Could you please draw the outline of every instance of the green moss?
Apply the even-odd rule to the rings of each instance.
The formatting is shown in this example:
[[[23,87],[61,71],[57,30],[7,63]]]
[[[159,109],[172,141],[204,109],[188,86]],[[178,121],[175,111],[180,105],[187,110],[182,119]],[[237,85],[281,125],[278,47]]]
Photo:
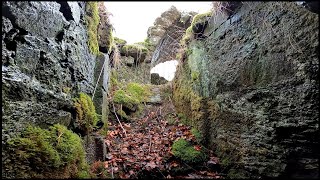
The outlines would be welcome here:
[[[90,179],[91,177],[90,173],[86,170],[83,170],[79,172],[77,176],[77,178],[82,179]]]
[[[195,26],[200,23],[200,24],[204,24],[208,19],[208,18],[212,16],[213,12],[211,11],[209,11],[209,12],[201,14],[198,14],[194,16],[191,24],[186,30],[185,34],[184,35],[180,41],[180,44],[183,46],[187,46],[193,38],[194,37],[194,33],[193,29],[195,29]]]
[[[114,102],[118,104],[122,104],[123,106],[127,107],[132,110],[136,109],[135,108],[140,102],[137,98],[131,95],[130,95],[123,90],[118,90],[114,92],[113,102]]]
[[[143,47],[147,48],[148,51],[150,51],[154,50],[155,47],[152,45],[149,39],[150,38],[146,38],[143,42],[138,42],[133,44],[144,46]]]
[[[198,14],[194,16],[192,21],[191,26],[195,26],[196,24],[201,23],[201,24],[205,23],[208,19],[209,18],[212,16],[213,12],[211,11],[201,14]]]
[[[137,53],[138,54],[143,53],[147,53],[148,51],[148,50],[144,45],[138,44],[129,44],[131,45],[126,45],[122,47],[122,52],[126,53],[133,52]]]
[[[74,106],[76,109],[76,121],[78,124],[80,129],[87,133],[91,132],[96,125],[98,121],[98,117],[93,103],[91,99],[88,95],[84,93],[80,93],[78,98],[75,99]]]
[[[202,151],[199,151],[195,150],[193,146],[187,141],[183,139],[178,139],[180,140],[175,141],[172,146],[172,152],[174,155],[175,156],[188,163],[199,163],[205,161],[207,157],[206,158],[206,154]]]
[[[116,113],[122,118],[122,119],[127,120],[129,119],[128,115],[121,109],[118,109]]]
[[[186,30],[185,34],[184,35],[180,41],[180,44],[183,46],[185,46],[189,44],[193,37],[193,33],[192,26],[189,26]]]
[[[145,101],[148,97],[150,94],[151,96],[150,88],[148,86],[139,84],[137,83],[129,83],[127,86],[126,91],[130,94],[134,96],[141,102],[141,101]]]
[[[113,51],[111,50],[115,48],[116,44],[113,34],[112,28],[109,28],[108,43],[107,48],[108,46],[108,52],[109,52]]]
[[[196,72],[192,72],[191,75],[193,81],[195,81],[199,80],[199,77],[200,73]]]
[[[117,38],[119,37],[114,37],[114,40],[115,44],[120,45],[124,45],[128,42],[123,39]]]
[[[20,136],[12,139],[7,142],[8,148],[12,158],[12,165],[17,174],[17,178],[21,177],[26,178],[34,177],[37,178],[43,178],[47,174],[53,175],[50,177],[77,177],[77,171],[86,170],[85,152],[83,147],[81,138],[77,135],[62,125],[56,124],[48,130],[39,128],[40,127],[27,126]],[[75,170],[70,167],[76,167]],[[58,173],[60,171],[65,173]]]
[[[192,128],[191,131],[191,132],[195,137],[197,142],[200,143],[201,139],[202,141],[203,136],[196,128]]]
[[[150,88],[149,87],[145,85],[141,85],[137,83],[129,83],[123,90],[119,90],[115,91],[113,99],[113,102],[124,105],[125,106],[132,110],[134,110],[136,106],[140,104],[142,102],[147,100],[151,94]]]
[[[86,14],[85,18],[88,30],[88,45],[91,52],[91,53],[95,54],[99,54],[98,35],[97,31],[100,19],[98,9],[98,2],[93,2],[93,1],[91,2],[87,2],[86,7]]]

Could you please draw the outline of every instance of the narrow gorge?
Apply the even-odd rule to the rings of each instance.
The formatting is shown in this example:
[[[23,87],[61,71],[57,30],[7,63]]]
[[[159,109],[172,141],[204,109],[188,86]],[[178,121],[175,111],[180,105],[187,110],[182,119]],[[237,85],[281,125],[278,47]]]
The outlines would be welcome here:
[[[240,2],[233,1],[213,2],[209,12],[203,13],[180,11],[173,5],[155,19],[153,26],[149,27],[145,39],[132,44],[114,35],[116,30],[110,20],[111,14],[104,2],[46,1],[4,1],[2,5],[2,179],[27,178],[114,178],[129,179],[133,178],[180,179],[263,179],[269,178],[318,179],[319,175],[319,8],[318,2]],[[166,69],[165,74],[160,74],[161,68]]]

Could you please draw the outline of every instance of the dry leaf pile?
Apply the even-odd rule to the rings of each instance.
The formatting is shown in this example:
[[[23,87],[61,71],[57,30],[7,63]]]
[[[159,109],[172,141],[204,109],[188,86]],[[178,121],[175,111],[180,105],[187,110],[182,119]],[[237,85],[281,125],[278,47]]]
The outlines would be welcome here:
[[[113,177],[118,178],[137,178],[141,177],[141,174],[153,174],[158,178],[210,178],[215,179],[221,177],[211,168],[210,170],[209,166],[218,164],[218,159],[210,151],[210,158],[208,162],[204,163],[203,168],[200,169],[187,164],[176,159],[171,152],[171,147],[174,141],[180,138],[182,138],[195,143],[195,138],[190,131],[191,128],[180,123],[178,116],[174,119],[176,122],[169,125],[167,120],[154,111],[150,111],[142,119],[136,120],[131,123],[121,123],[127,133],[125,133],[118,122],[110,123],[107,137],[104,139],[107,146],[108,152],[104,166]],[[178,175],[171,173],[174,168],[184,167],[185,165],[192,169],[187,173]],[[194,148],[199,151],[202,147],[199,145],[195,145]]]

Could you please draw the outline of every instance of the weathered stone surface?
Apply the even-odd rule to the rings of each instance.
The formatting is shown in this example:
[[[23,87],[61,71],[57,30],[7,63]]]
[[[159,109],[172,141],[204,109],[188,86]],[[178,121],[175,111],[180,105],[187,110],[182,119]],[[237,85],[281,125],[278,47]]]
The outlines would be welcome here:
[[[125,56],[130,57],[130,56],[134,58],[134,62],[137,64],[143,63],[146,57],[148,52],[147,48],[146,48],[142,45],[136,44],[132,44],[134,45],[127,45],[123,46],[121,50],[120,51],[121,56]]]
[[[95,58],[89,51],[87,44],[87,31],[82,20],[85,4],[70,2],[66,3],[58,2],[15,2],[11,1],[2,3],[2,97],[2,109],[3,127],[2,131],[3,137],[2,142],[3,148],[9,139],[17,135],[28,124],[38,125],[43,128],[47,128],[51,125],[59,123],[69,127],[73,124],[73,120],[75,113],[72,98],[77,97],[79,92],[84,92],[88,94],[92,94],[93,90]],[[6,167],[2,167],[2,177],[13,178],[6,173]],[[3,149],[3,159],[7,159],[11,155],[5,153],[5,149]]]
[[[159,74],[157,73],[151,73],[151,84],[160,85],[160,84],[164,84],[168,82],[164,77],[159,76]]]
[[[150,39],[150,43],[155,46],[159,43],[159,41],[161,38],[165,33],[167,28],[171,26],[181,17],[181,13],[178,11],[176,7],[172,6],[170,9],[161,14],[161,16],[156,19],[154,23],[154,26],[151,26],[148,30],[147,35],[148,33],[148,38]]]
[[[107,123],[108,111],[107,113],[108,108],[107,95],[108,91],[109,77],[109,66],[110,62],[108,54],[100,53],[102,54],[98,55],[96,59],[97,63],[96,62],[94,77],[95,75],[95,82],[98,84],[95,84],[95,89],[93,97],[93,101],[96,111],[97,114],[101,115],[101,125]]]
[[[134,65],[134,58],[130,56],[126,57],[128,56],[121,56],[121,61],[123,61],[126,65],[130,67]]]
[[[244,4],[231,18],[219,21],[225,18],[217,16],[215,21],[211,21],[205,32],[208,37],[204,40],[192,41],[188,48],[191,53],[178,70],[174,83],[174,93],[173,98],[178,111],[188,116],[191,124],[198,127],[205,136],[204,140],[217,154],[229,177],[238,178],[244,177],[251,178],[268,178],[272,177],[295,178],[318,178],[318,133],[319,129],[318,119],[319,115],[319,91],[318,84],[319,62],[318,53],[319,43],[318,39],[319,31],[318,15],[298,6],[293,2],[249,2]]]
[[[98,28],[98,39],[99,49],[101,52],[108,53],[109,50],[111,45],[111,36],[112,26],[109,19],[109,15],[103,2],[99,2],[98,4],[99,10],[100,22]]]
[[[149,31],[148,32],[148,36],[150,39],[150,43],[152,40],[156,41],[156,47],[154,51],[152,56],[151,63],[152,67],[153,67],[162,62],[168,61],[169,60],[176,59],[176,55],[180,48],[181,48],[180,44],[180,40],[181,40],[186,30],[190,25],[193,17],[196,14],[192,12],[186,13],[180,13],[179,17],[177,12],[176,11],[175,16],[169,16],[170,18],[174,18],[174,20],[171,19],[169,24],[168,22],[166,26],[158,25],[157,24],[159,20],[155,22],[156,26],[150,27]],[[165,14],[170,11],[170,10],[165,12],[163,13]]]

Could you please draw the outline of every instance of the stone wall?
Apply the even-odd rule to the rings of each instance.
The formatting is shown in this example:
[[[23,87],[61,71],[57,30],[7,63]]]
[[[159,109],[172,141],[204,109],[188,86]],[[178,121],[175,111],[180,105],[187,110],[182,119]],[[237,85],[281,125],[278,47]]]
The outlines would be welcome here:
[[[46,128],[54,124],[59,123],[71,128],[75,114],[72,98],[77,97],[79,92],[83,92],[92,95],[94,87],[94,71],[96,60],[95,56],[90,54],[87,43],[87,30],[84,21],[86,3],[68,2],[15,2],[11,1],[2,3],[2,151],[2,177],[13,177],[7,173],[6,163],[10,163],[9,158],[10,154],[6,154],[4,147],[6,143],[9,139],[18,135],[21,130],[28,124],[35,125]]]
[[[206,38],[192,41],[188,47],[189,51],[187,59],[181,60],[174,83],[174,93],[173,97],[176,108],[179,112],[188,118],[191,125],[198,127],[205,136],[202,142],[215,151],[219,157],[225,173],[232,178],[266,178],[270,177],[297,178],[318,178],[318,162],[319,100],[319,30],[318,15],[309,11],[293,2],[244,2],[234,14],[229,16],[221,11],[212,18],[204,32]]]

